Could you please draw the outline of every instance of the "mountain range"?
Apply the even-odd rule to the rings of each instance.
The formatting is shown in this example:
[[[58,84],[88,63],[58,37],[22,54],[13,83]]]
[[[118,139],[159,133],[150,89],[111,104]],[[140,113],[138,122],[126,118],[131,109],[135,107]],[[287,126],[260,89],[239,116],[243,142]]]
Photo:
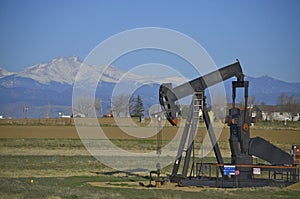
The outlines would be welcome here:
[[[25,68],[22,72],[10,72],[0,67],[0,91],[1,95],[0,102],[0,115],[7,117],[35,117],[44,118],[47,114],[51,117],[58,117],[59,112],[67,114],[71,114],[72,95],[75,78],[81,68],[90,68],[97,67],[96,74],[93,76],[96,77],[102,74],[101,81],[97,86],[96,97],[102,99],[103,114],[107,113],[107,109],[110,105],[110,97],[115,86],[124,75],[132,82],[141,86],[135,93],[141,95],[144,102],[145,108],[154,102],[158,101],[158,89],[160,83],[165,82],[179,83],[185,81],[183,77],[169,77],[163,78],[158,81],[153,81],[153,78],[145,76],[134,74],[124,71],[112,66],[95,66],[84,64],[77,56],[71,57],[61,57],[54,59],[48,63],[40,64]],[[249,96],[254,96],[256,104],[263,103],[272,105],[277,103],[277,99],[282,92],[288,95],[300,96],[300,83],[290,83],[278,80],[268,76],[261,77],[245,77],[250,82],[249,91]],[[231,81],[224,82],[227,96],[231,96]],[[23,108],[28,106],[28,110]]]

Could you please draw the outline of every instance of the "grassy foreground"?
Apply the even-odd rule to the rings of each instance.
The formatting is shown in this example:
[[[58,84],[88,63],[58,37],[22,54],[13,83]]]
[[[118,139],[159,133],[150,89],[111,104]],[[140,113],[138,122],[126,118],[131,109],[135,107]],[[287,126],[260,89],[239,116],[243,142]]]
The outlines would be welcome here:
[[[129,180],[137,182],[142,179],[135,177],[120,177],[104,176],[94,177],[78,176],[76,177],[64,177],[32,178],[0,178],[0,182],[1,198],[299,198],[299,192],[280,188],[273,188],[269,187],[265,188],[253,188],[233,189],[197,188],[197,190],[183,191],[179,189],[169,190],[154,188],[148,189],[122,188],[122,186],[127,186],[125,182]],[[115,182],[115,188],[111,187],[98,187],[92,186],[87,182]]]
[[[181,188],[174,185],[168,185],[157,188],[147,188],[139,185],[139,182],[148,183],[148,174],[144,172],[129,174],[116,171],[102,164],[89,154],[79,139],[73,136],[69,136],[70,127],[56,128],[51,127],[37,128],[32,128],[38,131],[46,131],[50,138],[43,136],[36,138],[30,135],[30,128],[22,128],[22,126],[18,126],[17,130],[22,132],[14,132],[17,136],[6,138],[0,135],[0,198],[50,198],[54,199],[61,198],[296,198],[300,198],[300,188],[299,184],[291,187],[272,187],[229,189],[189,187]],[[283,148],[287,151],[292,143],[298,143],[300,139],[298,135],[299,131],[287,131],[281,136],[281,132],[268,129],[263,131],[256,130],[252,131],[254,136],[258,135],[264,137]],[[122,139],[115,137],[112,141],[124,149],[136,151],[146,149],[141,147],[145,147],[150,150],[154,150],[156,145],[155,139],[143,140],[142,146],[138,140]],[[226,144],[228,133],[225,128],[224,136],[223,132],[220,139],[221,145],[221,149],[228,157],[228,145]],[[163,169],[163,174],[170,173],[171,166]],[[52,137],[51,129],[54,129],[54,134],[59,135],[58,138]],[[11,130],[15,128],[11,126],[8,128],[1,128],[7,130]],[[110,127],[112,132],[117,132],[115,127]],[[0,134],[5,133],[0,130]]]

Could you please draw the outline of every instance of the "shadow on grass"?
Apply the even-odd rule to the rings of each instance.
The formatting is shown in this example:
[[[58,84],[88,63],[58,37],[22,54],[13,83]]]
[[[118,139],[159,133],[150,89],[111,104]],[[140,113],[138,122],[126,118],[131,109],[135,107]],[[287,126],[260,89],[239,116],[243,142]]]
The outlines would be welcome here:
[[[123,174],[129,177],[137,177],[147,179],[149,179],[149,176],[144,176],[139,173],[145,173],[145,172],[149,173],[150,172],[146,169],[138,168],[134,169],[132,169],[124,171],[116,171],[100,172],[90,172],[98,175],[114,176],[117,175],[121,175]]]

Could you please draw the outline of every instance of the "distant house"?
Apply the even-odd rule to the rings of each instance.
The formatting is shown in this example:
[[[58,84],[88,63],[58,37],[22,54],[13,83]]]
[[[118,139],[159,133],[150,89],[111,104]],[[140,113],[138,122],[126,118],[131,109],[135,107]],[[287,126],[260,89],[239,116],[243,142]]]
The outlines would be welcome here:
[[[290,106],[284,105],[275,105],[277,106],[269,105],[259,105],[253,107],[251,113],[252,111],[252,116],[255,116],[261,120],[270,121],[299,121],[300,119],[300,106],[288,107]]]
[[[86,116],[86,115],[81,113],[77,113],[75,114],[71,117],[78,118],[85,118]]]
[[[66,115],[64,114],[60,117],[63,118],[71,118],[71,116],[70,115]]]

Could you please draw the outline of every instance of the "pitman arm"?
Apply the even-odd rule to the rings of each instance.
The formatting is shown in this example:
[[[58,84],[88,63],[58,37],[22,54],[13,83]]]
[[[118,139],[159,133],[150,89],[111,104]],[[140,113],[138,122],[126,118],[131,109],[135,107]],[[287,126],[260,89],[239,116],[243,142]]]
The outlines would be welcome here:
[[[198,91],[202,91],[211,86],[235,76],[237,79],[237,81],[244,81],[244,75],[241,67],[239,61],[237,62],[205,75],[173,88],[171,83],[165,83],[160,86],[159,93],[159,100],[162,107],[166,114],[167,119],[173,126],[177,126],[177,114],[179,111],[179,107],[175,103],[177,100],[193,94],[193,92]]]

